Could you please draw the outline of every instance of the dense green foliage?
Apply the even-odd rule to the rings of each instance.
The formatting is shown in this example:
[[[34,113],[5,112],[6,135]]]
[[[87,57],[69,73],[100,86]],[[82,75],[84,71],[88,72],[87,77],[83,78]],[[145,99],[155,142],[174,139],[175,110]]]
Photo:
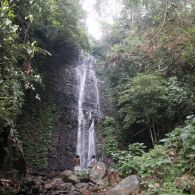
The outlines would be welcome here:
[[[104,136],[104,141],[106,145],[106,153],[110,158],[112,153],[112,152],[117,150],[118,148],[117,137],[118,137],[117,133],[117,129],[118,129],[117,125],[112,117],[106,117],[103,124],[99,127],[100,132],[99,133],[103,138]]]
[[[168,132],[178,125],[183,123],[186,117],[194,113],[195,106],[194,89],[194,59],[195,47],[194,40],[195,36],[194,11],[194,3],[191,1],[155,1],[150,0],[146,1],[124,1],[124,6],[122,12],[122,16],[116,20],[113,26],[107,30],[107,36],[101,41],[97,42],[93,53],[99,58],[100,70],[100,74],[108,85],[107,97],[110,113],[112,113],[121,130],[121,134],[129,137],[126,144],[133,142],[136,139],[149,145],[154,145]],[[149,137],[150,141],[142,139],[143,134]]]
[[[23,106],[22,113],[20,117],[20,119],[17,123],[17,128],[19,132],[19,137],[23,142],[23,146],[25,158],[28,164],[28,167],[31,168],[35,167],[41,169],[46,169],[48,166],[48,150],[50,149],[51,143],[52,133],[53,121],[54,115],[53,117],[53,112],[55,109],[55,105],[51,102],[47,103],[49,102],[44,101],[44,103],[39,101],[33,103],[35,97],[31,97],[31,99],[28,99],[28,104],[30,101],[33,106],[29,107],[28,105]]]
[[[13,119],[18,113],[21,108],[23,100],[24,93],[24,89],[33,88],[32,81],[40,81],[39,75],[35,75],[34,72],[27,76],[24,69],[23,65],[30,59],[34,57],[35,53],[41,51],[41,49],[35,46],[35,42],[30,43],[29,41],[25,43],[19,39],[19,25],[15,24],[14,20],[16,19],[16,15],[14,13],[13,5],[11,6],[7,1],[3,1],[0,10],[0,64],[1,62],[0,71],[0,95],[1,93],[0,102],[0,119],[4,118]]]
[[[0,61],[1,65],[0,70],[0,90],[1,94],[0,101],[0,113],[2,118],[14,119],[21,107],[23,102],[24,90],[29,88],[34,90],[33,82],[40,82],[40,76],[35,74],[33,67],[39,61],[35,57],[36,54],[51,54],[37,46],[38,44],[42,47],[50,48],[52,51],[50,44],[51,42],[59,39],[62,45],[72,45],[72,47],[83,48],[87,49],[89,46],[85,32],[84,25],[81,21],[82,17],[84,17],[84,13],[82,12],[80,4],[76,1],[14,1],[2,0],[0,7]]]
[[[194,135],[195,129],[194,122],[195,100],[194,92],[195,70],[194,62],[195,56],[195,5],[193,1],[187,0],[172,1],[162,0],[158,1],[150,0],[141,1],[137,0],[123,0],[122,16],[115,20],[113,25],[104,25],[104,29],[106,36],[101,40],[95,43],[94,54],[98,59],[99,64],[98,71],[103,80],[106,87],[106,97],[109,109],[108,114],[112,120],[111,124],[107,123],[108,118],[103,122],[102,131],[106,132],[112,128],[112,133],[108,135],[104,133],[104,139],[109,141],[115,140],[118,149],[110,147],[110,142],[108,142],[108,146],[109,154],[113,160],[113,166],[120,171],[123,176],[136,173],[141,176],[146,187],[146,194],[184,194],[184,192],[189,192],[190,186],[194,181],[194,146],[195,142]],[[101,5],[101,1],[97,2]],[[102,1],[104,5],[106,1]]]
[[[25,158],[28,164],[40,168],[47,168],[48,149],[51,143],[51,135],[53,115],[53,103],[48,100],[44,94],[49,94],[47,85],[52,82],[52,78],[48,81],[47,69],[51,61],[56,59],[56,55],[61,52],[60,49],[65,49],[69,51],[69,56],[71,62],[71,54],[80,49],[87,50],[90,48],[84,22],[85,16],[80,4],[77,0],[54,0],[15,0],[13,1],[5,0],[0,1],[0,121],[8,120],[9,121],[14,121],[14,127],[17,120],[17,124],[18,133],[23,142]]]
[[[139,143],[129,145],[128,151],[113,152],[112,156],[115,161],[115,168],[121,171],[122,175],[128,175],[132,173],[137,173],[142,176],[144,182],[149,187],[148,191],[152,194],[159,193],[170,193],[177,192],[182,194],[183,190],[188,187],[190,181],[186,181],[186,184],[182,183],[183,185],[180,190],[177,190],[175,183],[179,180],[182,175],[187,173],[190,174],[195,171],[194,167],[195,167],[194,161],[195,153],[195,146],[194,148],[195,140],[195,118],[190,116],[186,123],[184,127],[178,127],[171,132],[165,139],[161,140],[165,145],[157,145],[152,149],[148,152],[144,152],[144,148],[143,144],[137,144]]]

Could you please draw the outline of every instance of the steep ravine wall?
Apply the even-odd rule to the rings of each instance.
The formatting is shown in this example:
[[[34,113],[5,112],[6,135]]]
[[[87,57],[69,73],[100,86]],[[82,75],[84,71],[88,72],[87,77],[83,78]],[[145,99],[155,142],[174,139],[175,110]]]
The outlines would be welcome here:
[[[54,74],[55,90],[55,99],[53,100],[56,104],[57,109],[53,123],[52,136],[51,147],[49,153],[49,160],[48,158],[49,165],[49,169],[56,170],[61,169],[59,170],[68,169],[73,169],[73,160],[76,150],[76,144],[77,122],[77,92],[76,94],[77,83],[75,79],[75,69],[74,64],[70,66],[59,66],[56,70]]]
[[[24,153],[28,167],[32,167],[34,169],[43,169],[56,170],[73,169],[73,163],[72,161],[76,151],[77,116],[77,93],[75,92],[77,84],[75,78],[75,65],[78,60],[78,51],[72,51],[71,49],[61,48],[50,59],[38,67],[43,77],[43,87],[38,86],[38,91],[41,101],[35,99],[35,92],[27,92],[26,97],[25,104],[23,108],[22,113],[17,122],[17,128],[20,137],[23,143]]]

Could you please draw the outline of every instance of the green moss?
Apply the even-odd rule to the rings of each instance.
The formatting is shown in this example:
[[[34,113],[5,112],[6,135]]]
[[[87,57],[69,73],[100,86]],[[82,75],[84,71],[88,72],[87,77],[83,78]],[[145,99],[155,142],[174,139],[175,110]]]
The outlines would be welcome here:
[[[23,143],[24,152],[25,158],[29,167],[34,167],[40,169],[46,169],[48,166],[48,154],[51,143],[52,133],[52,127],[54,115],[55,105],[51,103],[48,103],[38,102],[38,100],[33,100],[37,102],[33,104],[32,103],[30,108],[26,106],[23,109],[23,113],[18,122],[17,128],[21,139]],[[29,102],[32,100],[28,100],[28,104],[29,106]]]

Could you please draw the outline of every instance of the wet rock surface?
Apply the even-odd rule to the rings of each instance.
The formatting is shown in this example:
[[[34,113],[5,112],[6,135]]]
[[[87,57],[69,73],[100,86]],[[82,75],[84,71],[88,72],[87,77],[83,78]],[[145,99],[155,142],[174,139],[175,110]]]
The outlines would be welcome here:
[[[136,175],[133,175],[129,176],[124,179],[117,185],[105,194],[108,195],[128,195],[132,193],[134,193],[140,191],[140,178]]]
[[[90,169],[89,176],[91,181],[100,185],[103,185],[105,183],[103,179],[105,177],[106,173],[106,167],[104,163],[100,162],[97,163],[97,164]]]
[[[118,184],[119,180],[115,179],[119,177],[117,172],[114,170],[107,171],[105,168],[103,163],[98,163],[88,171],[91,173],[95,173],[95,179],[88,174],[88,182],[81,182],[81,179],[83,176],[82,172],[78,174],[70,170],[66,170],[60,173],[52,174],[44,174],[40,173],[35,175],[28,175],[19,181],[15,180],[15,181],[10,180],[0,179],[0,194],[11,194],[36,195],[44,195],[42,194],[51,195],[64,195],[62,194],[72,195],[127,195],[131,194],[135,192],[137,193],[140,189],[140,178],[135,175],[130,176],[124,179]],[[116,186],[114,188],[105,181],[110,181],[111,175],[115,178],[111,180]],[[85,172],[85,178],[87,177]]]
[[[61,174],[60,172],[60,176],[64,182],[70,182],[75,184],[79,182],[80,180],[74,172],[70,170],[67,170],[63,171]]]
[[[57,65],[52,71],[52,77],[55,80],[52,82],[53,96],[53,102],[55,102],[56,108],[56,112],[54,113],[55,117],[54,117],[52,133],[51,148],[49,154],[48,162],[50,170],[57,170],[72,169],[73,171],[74,165],[73,161],[76,151],[77,126],[77,104],[78,94],[76,93],[77,83],[75,69],[75,65],[67,65]]]
[[[112,169],[108,172],[107,179],[108,179],[108,183],[110,186],[114,186],[118,183],[119,183],[121,179],[118,172],[116,170]]]

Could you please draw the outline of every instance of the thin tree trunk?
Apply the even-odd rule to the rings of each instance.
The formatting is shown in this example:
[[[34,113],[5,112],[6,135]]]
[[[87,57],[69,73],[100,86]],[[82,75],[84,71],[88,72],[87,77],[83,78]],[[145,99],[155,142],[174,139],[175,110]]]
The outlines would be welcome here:
[[[166,6],[165,9],[164,16],[163,20],[162,27],[163,28],[166,21],[167,16],[168,4],[168,0],[166,0],[165,5]]]
[[[133,28],[134,22],[133,9],[131,11],[131,25]]]
[[[155,128],[154,121],[152,121],[153,130],[154,136],[154,140],[156,144],[157,141],[157,137]]]
[[[148,114],[146,110],[146,108],[144,108],[144,112],[148,122],[148,127],[150,136],[152,143],[153,147],[155,145],[154,138],[154,136],[152,132],[151,124],[150,120],[148,116]]]
[[[153,147],[155,144],[154,137],[152,133],[152,129],[150,127],[150,123],[149,126],[150,135],[152,143]]]

